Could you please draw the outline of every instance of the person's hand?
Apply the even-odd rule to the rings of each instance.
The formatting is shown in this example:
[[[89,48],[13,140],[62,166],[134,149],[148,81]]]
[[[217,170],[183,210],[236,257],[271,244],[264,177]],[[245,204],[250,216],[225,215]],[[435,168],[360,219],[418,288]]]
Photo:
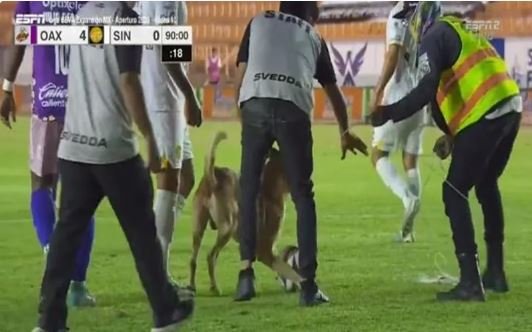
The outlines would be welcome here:
[[[161,170],[161,162],[156,142],[154,138],[152,137],[148,137],[147,140],[148,168],[153,173],[159,173]]]
[[[391,120],[390,119],[387,113],[384,108],[385,107],[379,106],[375,106],[371,111],[369,115],[369,120],[372,126],[374,127],[378,127],[384,125],[387,121]]]
[[[16,122],[16,109],[13,94],[9,92],[4,91],[3,93],[2,102],[0,108],[0,119],[2,123],[10,129],[11,129],[10,117],[10,115],[13,122]]]
[[[185,108],[186,108],[186,112],[187,124],[194,127],[200,127],[202,123],[203,120],[202,115],[202,111],[201,107],[196,99],[191,103],[187,102]]]
[[[453,147],[453,141],[452,136],[448,135],[443,135],[436,141],[434,147],[433,146],[433,151],[440,159],[444,160],[451,154]]]
[[[357,150],[367,156],[368,155],[367,148],[366,144],[357,136],[349,132],[347,129],[341,136],[341,146],[342,154],[341,159],[344,160],[346,156],[347,151],[349,151],[356,155],[356,150]]]

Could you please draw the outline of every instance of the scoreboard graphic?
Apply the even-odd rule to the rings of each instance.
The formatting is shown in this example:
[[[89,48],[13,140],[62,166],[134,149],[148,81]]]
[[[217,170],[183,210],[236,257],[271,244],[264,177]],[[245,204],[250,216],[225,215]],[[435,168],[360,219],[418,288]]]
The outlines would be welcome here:
[[[17,45],[95,45],[99,44],[104,45],[162,45],[162,62],[190,62],[192,59],[192,26],[177,26],[167,25],[157,26],[135,25],[71,25],[67,26],[51,25],[16,25],[14,28],[14,43]]]

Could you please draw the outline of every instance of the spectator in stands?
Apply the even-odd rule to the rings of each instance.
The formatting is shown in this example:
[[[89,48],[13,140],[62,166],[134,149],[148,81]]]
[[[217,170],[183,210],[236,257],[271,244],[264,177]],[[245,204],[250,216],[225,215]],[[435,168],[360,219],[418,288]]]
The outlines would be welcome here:
[[[205,71],[208,77],[208,84],[214,87],[216,92],[215,95],[215,100],[218,100],[221,94],[221,87],[220,83],[221,77],[222,62],[216,47],[212,47],[211,54],[206,60],[205,67]]]

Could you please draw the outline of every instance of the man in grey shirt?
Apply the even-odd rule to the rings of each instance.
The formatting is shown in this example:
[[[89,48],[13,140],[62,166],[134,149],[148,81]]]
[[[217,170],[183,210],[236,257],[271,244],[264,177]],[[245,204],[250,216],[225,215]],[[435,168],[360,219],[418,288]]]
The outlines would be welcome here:
[[[315,280],[317,261],[316,211],[311,177],[313,169],[312,142],[310,115],[313,105],[312,94],[314,77],[318,80],[324,88],[331,102],[340,127],[340,138],[343,160],[347,151],[367,153],[365,144],[357,137],[349,132],[345,102],[337,85],[334,72],[326,45],[313,26],[319,15],[317,3],[313,1],[281,1],[279,12],[267,11],[254,17],[249,24],[243,38],[237,60],[239,84],[238,104],[241,108],[242,132],[242,154],[240,188],[241,192],[239,240],[242,267],[239,276],[236,301],[250,300],[255,294],[252,264],[255,259],[257,228],[257,200],[262,170],[267,154],[275,140],[279,145],[290,190],[297,212],[297,234],[299,250],[299,272],[303,280],[301,284],[300,305],[310,306],[328,302],[328,298],[319,290]]]
[[[39,327],[35,328],[35,332],[54,332],[66,330],[67,309],[64,301],[75,260],[75,256],[89,221],[102,199],[107,196],[125,234],[135,260],[137,270],[153,311],[154,325],[152,332],[174,331],[179,323],[192,314],[194,300],[180,301],[176,287],[169,282],[163,264],[161,247],[157,238],[153,210],[153,190],[150,176],[139,154],[133,126],[134,121],[147,142],[149,168],[156,173],[159,169],[160,163],[152,129],[147,116],[142,89],[138,78],[142,53],[142,46],[131,46],[89,45],[91,46],[72,46],[70,60],[68,111],[59,149],[59,171],[62,183],[60,217],[51,241],[47,264],[42,284],[41,294]],[[91,18],[97,17],[134,18],[139,16],[123,2],[89,2],[78,13],[80,17]]]

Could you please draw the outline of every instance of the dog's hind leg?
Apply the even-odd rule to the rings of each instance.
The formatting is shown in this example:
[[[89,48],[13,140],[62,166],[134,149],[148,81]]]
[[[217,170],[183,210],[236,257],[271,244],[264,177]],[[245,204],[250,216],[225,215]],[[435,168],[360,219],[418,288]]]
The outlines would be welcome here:
[[[260,262],[264,264],[283,277],[290,280],[295,283],[299,285],[303,280],[303,278],[287,263],[283,259],[278,256],[275,256],[272,251],[272,247],[273,243],[270,244],[270,241],[263,241],[263,243],[260,243],[257,249],[257,258]]]
[[[210,291],[214,294],[220,297],[221,293],[216,282],[215,268],[219,254],[223,247],[227,244],[231,237],[231,228],[230,223],[224,223],[219,225],[218,231],[218,235],[215,243],[213,247],[209,253],[207,258],[208,264],[209,274],[211,285]]]
[[[190,287],[195,290],[196,287],[195,282],[196,277],[197,261],[202,240],[207,224],[210,218],[209,212],[207,208],[199,204],[194,204],[196,205],[193,211],[193,252],[190,261]]]
[[[262,221],[258,236],[257,255],[258,260],[266,265],[283,277],[299,285],[303,280],[301,276],[288,264],[284,260],[273,253],[273,248],[281,228],[281,224],[284,216],[284,204],[279,205],[275,205],[264,203],[263,207]]]

